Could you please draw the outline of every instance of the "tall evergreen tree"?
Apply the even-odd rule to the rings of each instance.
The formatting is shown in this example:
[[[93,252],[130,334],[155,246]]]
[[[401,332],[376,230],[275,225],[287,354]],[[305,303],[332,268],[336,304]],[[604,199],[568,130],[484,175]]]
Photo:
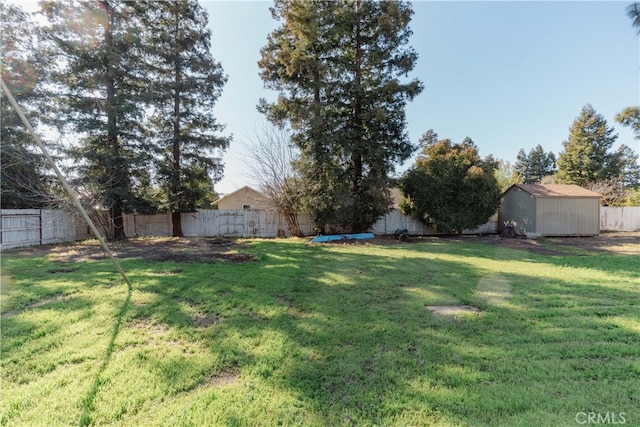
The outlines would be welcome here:
[[[640,164],[638,161],[639,157],[629,146],[622,144],[615,152],[611,154],[608,168],[613,172],[609,173],[622,189],[637,189],[640,185]]]
[[[589,104],[582,108],[580,115],[574,121],[570,129],[569,138],[563,142],[564,151],[560,153],[557,163],[558,170],[557,179],[560,183],[577,184],[583,186],[589,183],[619,177],[621,172],[612,161],[614,159],[609,151],[617,138],[613,128],[608,126],[603,116],[596,112],[594,108]]]
[[[139,60],[139,37],[141,26],[128,2],[116,0],[101,0],[93,2],[65,0],[46,0],[41,3],[43,13],[49,21],[45,31],[58,57],[58,68],[54,70],[52,83],[55,88],[55,108],[60,127],[77,134],[80,142],[68,153],[76,160],[77,184],[96,189],[102,204],[108,209],[111,226],[111,237],[116,239],[125,237],[122,214],[146,206],[136,188],[148,179],[147,164],[149,157],[140,122],[145,105],[142,96],[145,83],[141,75],[135,71]]]
[[[621,112],[616,116],[616,121],[624,126],[630,127],[634,133],[636,139],[640,139],[640,107],[627,107]]]
[[[48,173],[44,157],[35,148],[33,139],[4,95],[0,99],[0,174],[1,204],[2,208],[37,208],[49,205],[55,200],[51,192],[54,182]],[[17,100],[32,125],[37,126],[43,118],[38,113],[38,106],[42,100],[42,83],[47,80],[45,59],[38,47],[36,25],[29,16],[18,6],[11,4],[1,4],[0,9],[0,62],[2,79]]]
[[[541,145],[537,145],[536,147],[530,150],[527,155],[523,149],[519,151],[515,165],[515,169],[524,184],[531,184],[540,183],[545,176],[552,175],[554,174],[556,170],[555,165],[557,161],[553,152],[546,153],[543,149]]]
[[[629,17],[632,21],[632,25],[637,29],[639,34],[640,34],[640,3],[636,2],[634,2],[627,7],[627,13]]]
[[[261,51],[261,76],[267,87],[279,91],[279,100],[271,105],[262,100],[259,107],[270,120],[277,122],[289,121],[294,131],[293,139],[300,149],[301,159],[296,165],[306,185],[303,199],[317,226],[323,230],[328,226],[350,231],[364,231],[392,206],[387,184],[396,164],[407,159],[415,149],[408,139],[404,109],[407,102],[421,92],[422,84],[417,80],[402,82],[401,78],[411,72],[417,60],[417,53],[407,45],[411,34],[409,24],[413,11],[407,2],[376,2],[368,0],[328,1],[275,0],[271,15],[283,25],[269,35],[267,44]]]
[[[210,32],[207,28],[208,16],[196,0],[169,0],[160,2],[154,1],[135,2],[136,7],[145,24],[144,51],[147,69],[152,80],[149,100],[153,110],[150,120],[153,141],[159,153],[158,166],[158,176],[167,195],[172,218],[174,236],[183,236],[180,212],[193,212],[214,182],[222,177],[223,165],[220,157],[221,151],[227,148],[232,138],[218,135],[225,127],[218,123],[213,114],[213,108],[227,79],[220,64],[214,60],[211,53]]]

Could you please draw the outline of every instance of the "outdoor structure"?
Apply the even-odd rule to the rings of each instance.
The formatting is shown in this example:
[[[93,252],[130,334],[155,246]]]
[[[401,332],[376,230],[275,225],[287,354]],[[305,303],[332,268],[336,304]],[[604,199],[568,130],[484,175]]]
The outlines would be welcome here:
[[[267,199],[263,194],[248,186],[245,186],[237,190],[222,197],[213,203],[214,206],[217,206],[218,210],[268,209],[271,209]]]
[[[515,184],[504,193],[499,211],[498,226],[498,231],[505,235],[512,231],[519,235],[554,236],[594,236],[600,234],[600,195],[576,185],[567,185]]]

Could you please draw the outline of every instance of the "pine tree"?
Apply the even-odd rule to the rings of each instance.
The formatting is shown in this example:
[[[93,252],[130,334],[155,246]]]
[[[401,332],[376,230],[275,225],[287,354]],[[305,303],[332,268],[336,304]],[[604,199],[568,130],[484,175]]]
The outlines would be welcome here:
[[[638,161],[639,157],[631,148],[624,144],[622,144],[615,152],[610,155],[609,168],[612,171],[609,173],[622,189],[637,189],[640,185],[640,164]]]
[[[404,108],[407,102],[421,92],[422,86],[418,80],[401,81],[413,68],[417,59],[415,51],[407,46],[411,32],[408,25],[414,11],[406,2],[275,0],[271,15],[283,25],[269,35],[267,44],[261,51],[261,76],[267,87],[279,91],[279,100],[271,105],[262,100],[259,107],[273,122],[289,121],[294,132],[293,140],[300,149],[300,159],[296,164],[305,186],[303,200],[318,227],[324,231],[328,225],[347,231],[364,231],[391,207],[388,185],[396,164],[407,159],[416,148],[408,141]]]
[[[63,0],[42,1],[42,12],[50,22],[45,31],[57,57],[58,68],[52,74],[51,87],[55,88],[52,98],[57,102],[51,105],[59,119],[59,127],[78,136],[80,143],[70,150],[69,154],[76,162],[77,184],[95,190],[102,205],[108,209],[111,225],[110,238],[125,238],[122,213],[140,208],[148,209],[136,187],[148,179],[147,166],[149,154],[140,124],[145,105],[142,97],[145,81],[136,69],[138,63],[140,24],[128,3],[116,0],[102,0],[94,2]]]
[[[624,126],[630,127],[634,133],[636,139],[640,139],[640,107],[627,107],[620,113],[616,117],[616,121]]]
[[[608,126],[603,116],[597,113],[591,105],[585,105],[571,127],[569,138],[563,142],[564,151],[560,153],[557,163],[558,168],[557,179],[559,183],[575,184],[583,186],[593,182],[616,178],[620,175],[621,171],[613,166],[611,153],[609,151],[617,138],[613,128]]]
[[[627,7],[627,13],[632,22],[633,27],[635,27],[638,31],[640,34],[640,3],[636,2],[634,2]]]
[[[196,0],[168,0],[160,2],[154,1],[135,2],[136,8],[145,25],[143,49],[147,69],[151,78],[149,102],[154,110],[149,122],[153,141],[160,155],[157,162],[159,179],[167,196],[172,217],[173,236],[182,236],[180,212],[193,212],[212,187],[213,183],[221,178],[223,169],[220,153],[228,147],[231,138],[217,135],[225,128],[214,117],[213,108],[227,79],[220,64],[211,56],[211,32],[207,29],[208,15]]]
[[[46,206],[55,201],[52,191],[55,182],[47,171],[44,157],[35,149],[32,138],[5,96],[0,97],[0,174],[1,204],[2,208],[38,208]],[[38,113],[38,105],[43,102],[42,84],[46,79],[46,62],[38,47],[36,25],[20,7],[12,4],[2,4],[0,8],[0,36],[1,74],[3,80],[18,102],[32,125],[36,126],[42,122],[42,117]]]
[[[545,176],[552,175],[555,173],[555,167],[556,159],[553,152],[546,153],[543,149],[541,145],[537,145],[534,149],[530,150],[527,155],[523,149],[518,152],[515,168],[520,177],[522,182],[526,184],[531,184],[540,183]]]

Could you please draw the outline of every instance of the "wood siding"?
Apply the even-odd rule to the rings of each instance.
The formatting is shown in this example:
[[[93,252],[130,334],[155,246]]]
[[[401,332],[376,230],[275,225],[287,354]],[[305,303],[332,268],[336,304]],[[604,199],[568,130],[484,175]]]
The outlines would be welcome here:
[[[536,225],[535,232],[544,236],[593,236],[599,234],[599,199],[593,198],[536,198]]]
[[[251,206],[248,209],[268,209],[269,205],[266,197],[251,188],[246,187],[224,197],[218,201],[217,205],[219,210],[243,210],[245,205]]]

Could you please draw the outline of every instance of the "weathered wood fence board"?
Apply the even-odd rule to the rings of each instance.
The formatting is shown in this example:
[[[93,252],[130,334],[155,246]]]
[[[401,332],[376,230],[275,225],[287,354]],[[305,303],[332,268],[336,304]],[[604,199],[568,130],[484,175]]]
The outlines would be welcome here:
[[[77,237],[76,224],[74,218],[63,211],[51,209],[2,209],[0,217],[0,244],[3,249],[75,241]]]
[[[422,224],[409,216],[404,215],[398,210],[393,210],[387,214],[375,223],[372,228],[372,233],[381,235],[392,234],[397,230],[407,230],[409,234],[416,235],[437,235],[439,233],[433,229]],[[473,230],[465,230],[462,234],[494,234],[498,232],[497,223],[497,214],[490,218],[487,223]]]
[[[171,221],[171,214],[142,215],[138,214],[128,214],[123,216],[124,229],[127,236],[164,236],[171,235],[172,226]]]
[[[636,231],[640,230],[640,207],[635,206],[631,207],[600,207],[600,229],[603,231]]]
[[[11,248],[15,247],[41,245],[40,209],[2,209],[1,223],[0,242],[3,248]]]
[[[91,237],[87,226],[77,217],[60,210],[42,209],[2,209],[0,213],[0,248],[5,249],[26,246],[74,241]],[[182,224],[184,236],[197,237],[225,236],[230,237],[275,237],[281,229],[288,235],[288,228],[283,218],[275,212],[263,210],[201,210],[196,213],[182,213]],[[132,214],[123,216],[126,236],[170,236],[172,231],[171,214],[145,215]],[[630,207],[618,208],[602,207],[600,217],[600,231],[640,231],[640,207]],[[390,212],[374,224],[372,232],[376,234],[392,234],[398,229],[407,229],[410,234],[423,235],[437,234],[431,229],[395,210]],[[497,219],[495,215],[484,225],[474,230],[465,231],[465,234],[489,234],[497,232]],[[307,235],[314,234],[309,214],[299,214],[300,229]]]

